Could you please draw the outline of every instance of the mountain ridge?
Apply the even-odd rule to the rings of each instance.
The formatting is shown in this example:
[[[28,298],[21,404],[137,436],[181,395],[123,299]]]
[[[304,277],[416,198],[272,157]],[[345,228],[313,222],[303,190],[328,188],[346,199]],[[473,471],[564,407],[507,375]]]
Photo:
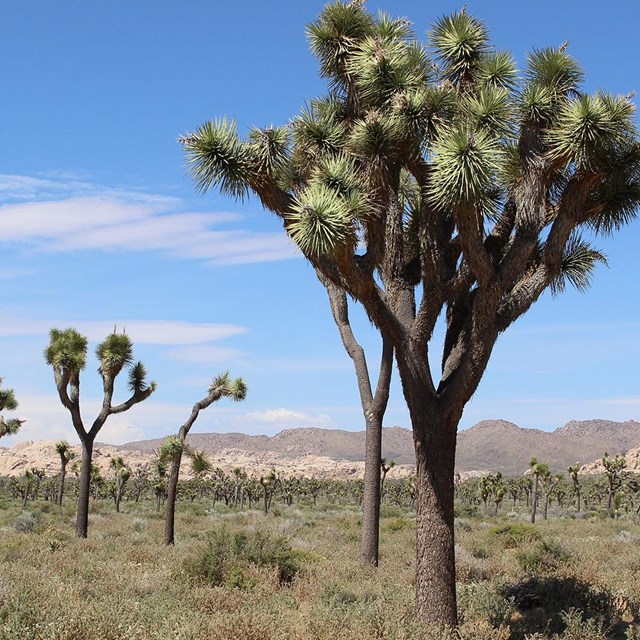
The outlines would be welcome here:
[[[634,449],[640,452],[640,422],[629,420],[622,422],[595,419],[582,421],[571,421],[553,431],[522,427],[505,420],[484,420],[459,433],[455,470],[462,475],[501,472],[505,475],[520,475],[529,468],[529,461],[533,455],[548,463],[554,472],[565,472],[568,465],[578,462],[595,470],[604,453],[625,455]],[[294,474],[322,477],[361,478],[364,468],[364,431],[331,430],[313,427],[284,430],[273,436],[232,433],[191,433],[186,441],[190,446],[208,452],[213,464],[227,471],[239,466],[252,474],[260,474],[275,468],[286,475]],[[60,463],[53,441],[21,442],[10,448],[0,446],[0,475],[19,475],[27,468],[45,468],[48,474],[56,474]],[[148,467],[154,451],[161,445],[163,438],[113,445],[96,442],[95,449],[99,465],[108,471],[110,456],[122,455],[133,468]],[[415,462],[411,430],[396,426],[383,429],[383,456],[398,463],[391,475],[411,475]],[[629,468],[637,468],[639,463],[634,462]],[[640,453],[633,460],[640,459]]]

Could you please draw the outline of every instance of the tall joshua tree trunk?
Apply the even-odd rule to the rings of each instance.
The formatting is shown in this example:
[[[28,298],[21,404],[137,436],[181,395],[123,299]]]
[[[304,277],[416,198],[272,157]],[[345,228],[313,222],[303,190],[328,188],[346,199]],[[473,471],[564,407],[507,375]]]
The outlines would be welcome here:
[[[362,564],[377,566],[379,551],[379,527],[381,492],[382,426],[388,401],[393,362],[393,348],[390,341],[383,336],[382,341],[382,352],[377,385],[374,395],[372,389],[365,352],[354,336],[349,319],[347,298],[345,293],[317,272],[327,291],[334,320],[339,330],[344,347],[353,362],[357,380],[358,389],[366,427],[365,436],[365,467],[361,540],[360,552]]]
[[[90,490],[91,472],[91,466],[93,447],[93,438],[87,437],[81,440],[82,449],[81,468],[78,484],[78,501],[76,521],[76,535],[82,538],[86,538],[88,533],[88,521]]]
[[[175,506],[177,498],[177,492],[180,466],[181,462],[186,435],[181,427],[178,437],[179,446],[176,446],[172,457],[167,486],[166,509],[164,538],[165,544],[169,545],[174,543],[175,521]]]

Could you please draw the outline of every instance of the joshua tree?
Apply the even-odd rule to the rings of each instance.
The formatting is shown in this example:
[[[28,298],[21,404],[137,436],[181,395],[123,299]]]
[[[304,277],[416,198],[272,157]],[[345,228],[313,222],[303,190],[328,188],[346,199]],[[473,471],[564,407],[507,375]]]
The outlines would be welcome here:
[[[191,450],[189,454],[191,461],[191,473],[195,481],[199,481],[203,479],[205,475],[211,471],[212,465],[205,451]]]
[[[531,523],[535,525],[538,503],[538,489],[541,476],[549,475],[549,468],[547,463],[539,462],[535,456],[532,456],[529,464],[531,472],[534,478],[533,482],[531,504]]]
[[[465,406],[477,389],[499,335],[527,311],[547,289],[559,294],[569,283],[586,290],[595,265],[605,257],[579,236],[584,227],[600,234],[614,231],[634,217],[640,197],[640,153],[630,97],[584,93],[580,68],[563,46],[533,51],[523,75],[519,77],[511,56],[490,46],[487,27],[465,11],[439,19],[430,32],[428,48],[416,41],[407,20],[368,14],[361,0],[330,3],[308,30],[311,47],[331,88],[327,97],[313,100],[289,126],[250,130],[247,140],[240,139],[233,122],[223,119],[207,123],[181,138],[194,179],[201,192],[215,186],[237,198],[253,192],[275,214],[318,274],[361,304],[383,337],[391,342],[412,424],[417,468],[417,616],[424,621],[456,626],[453,507],[456,431]],[[440,316],[446,324],[440,382],[433,377],[429,357],[430,342]]]
[[[49,344],[44,353],[47,364],[52,366],[58,395],[63,405],[70,413],[73,425],[82,444],[82,462],[79,481],[78,509],[76,523],[76,536],[86,538],[88,529],[88,515],[93,447],[96,437],[110,415],[125,412],[135,405],[147,399],[157,387],[155,382],[147,383],[145,366],[140,362],[133,364],[132,352],[133,348],[130,338],[124,333],[119,334],[115,332],[109,335],[97,346],[95,351],[99,364],[98,370],[103,382],[103,398],[101,410],[87,431],[80,412],[80,372],[86,367],[87,339],[71,327],[63,330],[51,329]],[[124,403],[112,405],[116,378],[126,366],[129,370],[128,384],[131,395]]]
[[[126,483],[131,476],[131,469],[125,464],[124,459],[120,456],[116,456],[110,458],[110,467],[114,470],[115,482],[115,486],[114,499],[116,508],[116,512],[120,513],[120,506]]]
[[[382,497],[384,489],[384,483],[387,475],[390,470],[396,466],[395,460],[388,461],[384,457],[380,459],[380,469],[381,473],[380,482],[380,496]],[[366,485],[366,478],[365,483],[363,501],[366,499],[367,488]]]
[[[174,543],[175,527],[175,508],[180,466],[187,435],[201,412],[215,402],[224,397],[229,397],[236,401],[241,401],[245,399],[248,387],[242,378],[230,379],[228,371],[213,380],[205,397],[194,404],[191,414],[186,422],[181,426],[177,435],[165,441],[167,448],[165,455],[171,462],[167,488],[166,514],[164,542],[168,545]]]
[[[564,476],[560,473],[553,475],[551,473],[547,467],[544,471],[540,473],[540,481],[544,495],[544,503],[543,516],[544,520],[548,520],[548,509],[553,492],[558,488],[559,484],[563,477]]]
[[[581,513],[581,489],[579,479],[580,464],[576,461],[575,465],[568,466],[567,471],[572,481],[573,485],[573,491],[576,498],[576,509],[577,513]]]
[[[2,384],[4,379],[0,376],[0,411],[6,410],[10,411],[14,411],[19,407],[13,389],[3,389]],[[5,420],[4,416],[0,415],[0,437],[16,434],[25,420],[13,419]]]
[[[42,481],[46,475],[46,471],[41,468],[34,468],[31,472],[33,477],[35,480],[35,485],[32,498],[33,500],[37,500],[39,496],[40,488]]]
[[[61,464],[60,473],[60,479],[59,490],[57,498],[57,504],[62,506],[67,464],[76,456],[68,442],[63,440],[56,442],[55,449],[59,456]]]
[[[605,471],[608,487],[608,498],[607,507],[610,517],[614,519],[616,510],[615,503],[615,497],[618,491],[622,488],[623,482],[623,472],[626,467],[626,459],[618,454],[614,458],[610,458],[606,451],[602,460]]]
[[[263,508],[265,515],[268,513],[273,495],[279,484],[279,479],[274,469],[272,469],[268,475],[260,477],[260,483],[262,487],[263,499]]]

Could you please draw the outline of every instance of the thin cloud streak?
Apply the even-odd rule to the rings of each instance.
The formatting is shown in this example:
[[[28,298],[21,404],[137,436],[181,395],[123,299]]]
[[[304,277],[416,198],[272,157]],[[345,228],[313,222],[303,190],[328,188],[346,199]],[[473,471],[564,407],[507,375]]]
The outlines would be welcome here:
[[[173,257],[200,260],[211,266],[249,264],[301,258],[294,244],[282,232],[260,232],[236,227],[245,219],[241,214],[229,212],[185,212],[183,203],[176,198],[127,190],[102,187],[85,182],[73,181],[69,182],[23,176],[0,175],[0,198],[9,203],[0,206],[0,223],[3,233],[0,243],[22,244],[41,252],[69,252],[86,250],[115,251],[159,251]],[[236,228],[219,228],[234,223]]]
[[[223,339],[247,333],[246,327],[228,324],[194,323],[178,321],[120,319],[95,321],[68,321],[36,320],[16,317],[0,319],[0,337],[10,337],[40,335],[47,335],[51,327],[65,328],[71,325],[92,341],[99,341],[114,330],[124,330],[136,344],[168,345],[194,345]]]

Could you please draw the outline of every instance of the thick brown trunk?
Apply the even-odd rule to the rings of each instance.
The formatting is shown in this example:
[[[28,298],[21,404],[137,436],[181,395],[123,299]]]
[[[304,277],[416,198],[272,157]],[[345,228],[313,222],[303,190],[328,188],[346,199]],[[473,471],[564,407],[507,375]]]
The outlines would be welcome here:
[[[382,455],[382,416],[371,416],[366,425],[365,440],[365,466],[361,539],[360,552],[362,562],[366,565],[378,566],[380,502],[381,496],[380,469],[380,463]]]
[[[430,624],[447,626],[452,628],[457,626],[454,541],[454,473],[457,424],[445,424],[444,418],[423,411],[420,424],[416,424],[416,414],[412,411],[417,473],[416,487],[417,529],[416,597],[416,614],[419,619]]]
[[[91,474],[91,468],[93,444],[93,440],[87,437],[82,440],[82,447],[81,470],[78,485],[79,489],[76,525],[76,536],[82,538],[86,538],[88,531],[88,520]]]
[[[175,520],[175,509],[179,476],[179,472],[182,455],[182,450],[172,462],[167,487],[167,491],[165,519],[164,544],[169,545],[174,544]]]

